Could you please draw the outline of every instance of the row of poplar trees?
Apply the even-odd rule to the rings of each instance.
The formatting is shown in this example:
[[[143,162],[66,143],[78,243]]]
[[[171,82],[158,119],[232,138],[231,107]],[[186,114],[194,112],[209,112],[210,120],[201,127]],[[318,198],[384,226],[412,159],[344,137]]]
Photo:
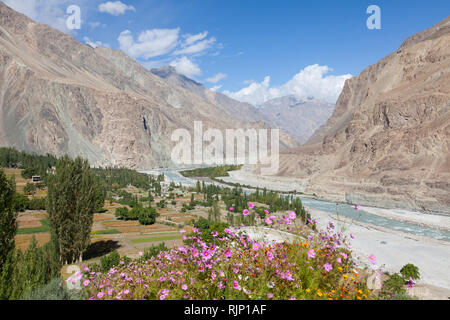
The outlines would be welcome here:
[[[17,299],[33,290],[43,286],[53,278],[59,276],[61,265],[82,261],[82,254],[90,246],[90,237],[94,213],[103,206],[105,193],[98,178],[92,172],[87,161],[81,158],[72,159],[66,156],[58,160],[55,172],[48,177],[47,213],[51,232],[51,241],[41,248],[37,246],[35,238],[24,254],[15,245],[14,238],[17,231],[17,213],[14,209],[14,194],[16,193],[14,181],[6,178],[4,172],[0,168],[0,299]]]

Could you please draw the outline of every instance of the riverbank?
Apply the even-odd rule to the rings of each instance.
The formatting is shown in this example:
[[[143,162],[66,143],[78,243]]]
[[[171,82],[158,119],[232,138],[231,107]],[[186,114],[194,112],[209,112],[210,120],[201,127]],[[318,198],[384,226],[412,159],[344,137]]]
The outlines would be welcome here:
[[[441,230],[450,231],[450,217],[432,214],[429,214],[413,211],[397,209],[389,209],[372,207],[364,206],[360,206],[360,210],[361,209],[372,214],[399,221],[412,223],[419,225],[433,228]]]
[[[359,222],[352,222],[352,220],[342,217],[338,217],[334,214],[312,208],[308,208],[312,215],[317,221],[319,228],[325,228],[330,221],[335,225],[337,230],[355,236],[351,241],[352,249],[355,253],[359,265],[370,265],[368,258],[371,253],[377,257],[377,267],[384,271],[392,273],[399,271],[404,264],[412,263],[419,267],[421,275],[421,279],[416,282],[419,284],[427,284],[448,290],[450,296],[450,278],[448,268],[450,264],[450,243],[426,237],[404,233],[381,227]]]
[[[297,193],[301,193],[301,197],[314,199],[338,203],[357,203],[368,208],[378,208],[387,210],[385,212],[374,210],[372,214],[385,214],[390,211],[399,213],[391,216],[392,219],[407,219],[406,215],[401,216],[400,213],[411,213],[411,220],[406,221],[423,225],[428,222],[428,217],[437,216],[441,216],[448,219],[443,219],[445,226],[449,229],[440,229],[448,231],[450,228],[450,208],[445,207],[441,207],[442,210],[420,210],[421,206],[417,206],[409,201],[398,199],[395,200],[381,196],[377,197],[368,194],[364,196],[361,193],[358,197],[353,193],[347,193],[341,190],[340,192],[331,192],[331,190],[338,190],[339,184],[335,182],[329,181],[332,185],[326,188],[320,188],[316,195],[306,181],[290,177],[268,176],[261,176],[254,174],[252,166],[245,166],[240,170],[232,171],[228,172],[229,176],[218,178],[228,183],[238,183],[256,188],[274,190],[287,193],[295,190]],[[435,219],[437,218],[431,218],[429,222],[431,225],[442,227],[442,224]],[[420,215],[425,218],[416,218]]]

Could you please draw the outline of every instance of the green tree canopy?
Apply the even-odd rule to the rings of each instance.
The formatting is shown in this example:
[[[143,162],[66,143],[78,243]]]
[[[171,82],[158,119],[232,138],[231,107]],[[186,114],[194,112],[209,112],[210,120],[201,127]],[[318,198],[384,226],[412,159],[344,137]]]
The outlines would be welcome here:
[[[61,259],[62,263],[69,263],[82,260],[82,254],[90,244],[90,239],[91,229],[93,222],[93,215],[99,204],[98,195],[101,193],[87,161],[79,157],[73,160],[66,155],[57,161],[55,174],[49,177],[48,196],[48,213],[51,227],[58,240]]]

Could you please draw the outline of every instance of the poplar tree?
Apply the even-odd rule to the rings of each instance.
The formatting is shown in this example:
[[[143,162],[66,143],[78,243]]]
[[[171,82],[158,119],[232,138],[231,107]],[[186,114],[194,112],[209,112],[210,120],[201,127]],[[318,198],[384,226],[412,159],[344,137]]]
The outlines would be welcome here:
[[[11,282],[13,275],[15,264],[14,258],[15,254],[15,246],[14,239],[17,229],[17,214],[14,209],[14,203],[15,185],[12,181],[7,179],[3,170],[0,170],[0,299],[7,299],[11,296],[12,287]]]
[[[48,192],[48,214],[51,228],[57,239],[60,257],[62,263],[82,262],[82,254],[89,246],[94,213],[98,206],[98,186],[91,172],[89,165],[87,161],[79,157],[74,160],[70,159],[67,155],[57,161],[55,174],[49,177]]]
[[[15,187],[14,183],[10,180],[8,180],[3,170],[0,170],[0,268],[5,262],[7,257],[12,250],[14,250],[15,245],[14,242],[14,237],[16,233],[17,227],[17,214],[14,209],[14,203]]]

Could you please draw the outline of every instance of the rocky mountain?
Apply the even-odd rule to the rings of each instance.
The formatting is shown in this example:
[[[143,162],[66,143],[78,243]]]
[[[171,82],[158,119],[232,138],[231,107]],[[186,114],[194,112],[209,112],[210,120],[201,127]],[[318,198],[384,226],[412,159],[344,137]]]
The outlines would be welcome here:
[[[258,110],[269,119],[277,126],[283,128],[300,143],[304,143],[308,139],[326,122],[331,115],[334,109],[334,104],[329,103],[317,100],[312,97],[306,99],[302,99],[294,95],[288,95],[288,96],[272,99],[260,105]]]
[[[173,66],[164,66],[164,67],[152,69],[151,72],[164,79],[171,84],[177,86],[184,88],[192,92],[201,97],[205,100],[217,106],[227,113],[231,117],[235,117],[247,122],[258,121],[264,122],[271,127],[277,127],[270,118],[261,113],[256,107],[248,103],[237,101],[221,93],[213,91],[204,87],[203,85],[185,76],[178,73]],[[283,127],[279,127],[277,128],[284,129]]]
[[[400,48],[374,65],[370,66],[354,78],[347,80],[331,117],[319,132],[308,141],[306,145],[284,152],[280,157],[280,175],[298,178],[306,184],[305,192],[362,204],[416,209],[450,214],[450,16],[438,24],[407,39]]]
[[[262,123],[251,123],[231,117],[219,107],[196,94],[177,85],[173,85],[152,73],[122,52],[100,47],[94,49],[77,41],[71,36],[60,32],[46,25],[35,22],[0,2],[0,145],[34,152],[87,157],[92,165],[112,165],[146,169],[156,166],[171,166],[170,153],[175,143],[170,138],[175,129],[184,128],[192,132],[194,121],[202,121],[204,130],[211,128],[221,129],[232,128],[264,127]],[[282,146],[292,146],[291,140],[283,135]]]

